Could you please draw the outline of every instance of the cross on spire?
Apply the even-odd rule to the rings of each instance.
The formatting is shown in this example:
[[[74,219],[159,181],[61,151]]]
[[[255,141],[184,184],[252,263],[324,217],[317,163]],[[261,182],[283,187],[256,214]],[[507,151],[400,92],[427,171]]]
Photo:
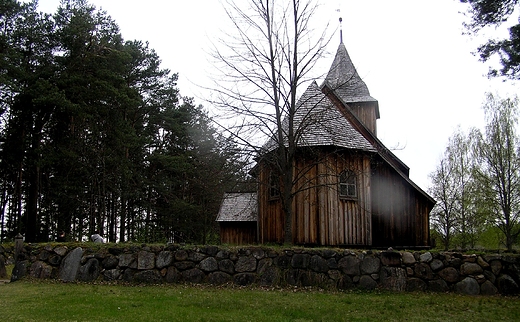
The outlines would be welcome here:
[[[340,44],[344,43],[343,42],[343,38],[342,23],[342,17],[339,17],[340,29]]]

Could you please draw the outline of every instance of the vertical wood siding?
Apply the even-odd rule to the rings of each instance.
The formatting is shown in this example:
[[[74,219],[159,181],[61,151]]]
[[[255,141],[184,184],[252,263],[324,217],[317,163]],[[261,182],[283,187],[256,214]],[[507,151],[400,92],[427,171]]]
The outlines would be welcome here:
[[[348,105],[352,112],[365,126],[367,128],[377,137],[377,127],[376,122],[377,118],[376,111],[376,102],[370,102],[368,103],[352,103]]]
[[[373,244],[377,246],[429,246],[429,213],[433,205],[422,195],[417,191],[390,167],[382,162],[374,163],[372,179],[373,191],[372,197],[373,201],[372,225],[373,229]]]
[[[294,168],[297,180],[293,190],[294,196],[292,205],[293,213],[293,242],[297,244],[333,246],[351,245],[388,247],[389,246],[429,246],[429,213],[433,205],[430,201],[397,173],[394,169],[374,155],[344,151],[340,153],[321,153],[319,157],[309,158],[298,157]],[[258,223],[260,243],[284,243],[284,218],[280,200],[269,200],[268,185],[261,183],[259,189],[259,218]],[[357,175],[357,199],[341,199],[338,192],[338,177],[342,170],[353,170]],[[268,183],[269,170],[261,164],[259,174],[260,182]]]
[[[295,169],[296,180],[293,191],[294,195],[292,206],[293,212],[293,241],[298,244],[321,245],[370,245],[372,240],[371,231],[371,218],[370,159],[367,155],[348,152],[338,153],[321,153],[318,163],[316,158],[297,158]],[[269,200],[267,185],[269,174],[269,169],[261,165],[259,176],[260,181],[259,194],[259,239],[261,243],[272,242],[283,243],[283,227],[284,223],[281,202],[277,200]],[[338,178],[340,173],[345,170],[353,170],[357,175],[357,198],[350,200],[340,198],[338,191]]]
[[[284,217],[280,198],[272,200],[269,195],[269,181],[270,169],[265,164],[261,163],[259,165],[259,173],[258,204],[259,207],[258,212],[258,228],[259,234],[258,238],[260,243],[283,243],[284,239]]]
[[[257,222],[220,222],[220,233],[221,243],[226,244],[242,245],[246,244],[255,244],[257,241],[256,235],[257,235]]]

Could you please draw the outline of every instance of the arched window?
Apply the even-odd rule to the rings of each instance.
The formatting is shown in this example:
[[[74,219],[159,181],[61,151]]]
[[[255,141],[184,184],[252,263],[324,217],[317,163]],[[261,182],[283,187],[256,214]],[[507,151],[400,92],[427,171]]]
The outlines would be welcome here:
[[[351,170],[345,170],[340,173],[339,180],[339,196],[343,198],[357,198],[357,180],[355,172]]]

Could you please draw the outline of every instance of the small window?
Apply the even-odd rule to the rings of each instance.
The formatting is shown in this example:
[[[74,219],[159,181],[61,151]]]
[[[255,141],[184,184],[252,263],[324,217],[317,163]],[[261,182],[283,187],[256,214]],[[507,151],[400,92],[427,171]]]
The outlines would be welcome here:
[[[277,177],[274,172],[271,172],[269,178],[269,198],[271,199],[275,199],[279,198],[280,194],[279,179],[278,175]]]
[[[348,170],[342,171],[339,177],[339,196],[345,198],[357,198],[357,179],[355,174],[354,171]]]

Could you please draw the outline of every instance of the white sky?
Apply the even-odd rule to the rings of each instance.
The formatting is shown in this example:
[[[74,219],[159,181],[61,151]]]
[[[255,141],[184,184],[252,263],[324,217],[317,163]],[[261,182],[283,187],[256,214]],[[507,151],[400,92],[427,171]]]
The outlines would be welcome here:
[[[449,138],[459,125],[464,130],[474,126],[481,127],[484,123],[481,107],[486,92],[498,93],[505,97],[519,94],[518,82],[486,79],[488,65],[480,62],[471,54],[484,39],[474,39],[462,33],[463,12],[466,7],[457,0],[401,0],[397,1],[381,0],[326,0],[315,24],[323,23],[323,27],[330,21],[334,30],[339,16],[335,9],[341,9],[340,14],[343,19],[343,37],[345,45],[358,72],[367,85],[372,97],[379,101],[381,118],[378,122],[378,136],[388,148],[400,146],[405,148],[393,152],[411,168],[409,177],[426,191],[430,185],[428,174],[435,170]],[[210,58],[207,54],[210,40],[222,36],[221,28],[226,19],[218,0],[149,0],[145,1],[127,0],[89,0],[93,5],[106,11],[119,25],[124,39],[148,41],[162,60],[162,67],[179,74],[178,86],[182,95],[196,97],[196,102],[210,109],[200,98],[210,95],[202,92],[197,85],[211,85],[208,74]],[[339,43],[339,33],[335,42],[334,38],[328,50],[331,54],[320,62],[318,74],[327,73]],[[40,0],[40,11],[54,13],[59,4],[59,0]]]

